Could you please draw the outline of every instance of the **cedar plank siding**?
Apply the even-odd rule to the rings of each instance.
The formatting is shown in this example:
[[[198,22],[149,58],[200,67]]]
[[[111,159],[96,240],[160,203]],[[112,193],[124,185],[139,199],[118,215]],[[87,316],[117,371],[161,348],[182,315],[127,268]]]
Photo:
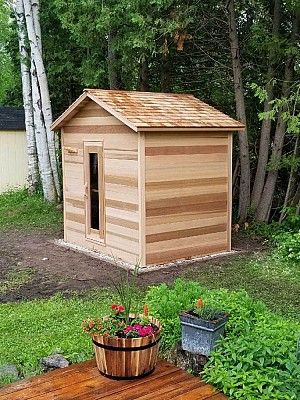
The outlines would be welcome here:
[[[64,150],[63,163],[64,185],[64,208],[65,216],[64,241],[117,258],[124,259],[134,264],[139,261],[139,211],[138,188],[138,135],[125,125],[94,102],[90,100],[73,118],[64,125],[62,135],[62,146],[78,149],[78,153],[68,153]],[[104,153],[105,216],[105,239],[103,244],[85,238],[85,206],[84,183],[83,145],[84,141],[93,142],[103,141]]]
[[[64,238],[65,242],[108,255],[134,265],[138,262],[141,267],[223,252],[231,250],[231,214],[232,132],[244,130],[244,125],[192,96],[183,94],[138,92],[91,89],[85,89],[83,94],[51,125],[54,130],[62,129],[65,229]],[[91,198],[91,185],[85,186],[85,175],[89,175],[90,161],[83,159],[91,153],[99,153],[99,187],[105,187],[99,198],[100,225],[92,228],[90,219],[86,212],[86,201]]]
[[[231,226],[230,215],[231,200],[230,193],[231,159],[231,136],[226,133],[184,132],[179,131],[170,133],[162,132],[156,132],[146,133],[145,146],[145,189],[146,211],[146,265],[153,264],[220,252],[230,250],[230,235],[227,228]]]

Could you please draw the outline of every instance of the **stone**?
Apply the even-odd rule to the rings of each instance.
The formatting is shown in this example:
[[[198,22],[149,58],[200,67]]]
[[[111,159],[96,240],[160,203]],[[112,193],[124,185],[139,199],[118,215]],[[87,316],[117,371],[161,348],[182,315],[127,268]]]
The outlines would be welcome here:
[[[53,354],[51,355],[50,355],[41,359],[40,364],[42,365],[44,372],[53,370],[67,367],[69,364],[68,360],[63,356],[59,354]]]
[[[6,380],[4,379],[8,378],[11,380],[17,380],[19,377],[19,371],[17,365],[13,364],[6,364],[8,365],[4,365],[0,366],[0,378]]]
[[[60,203],[56,206],[56,211],[61,212],[63,212],[63,203],[62,202]]]

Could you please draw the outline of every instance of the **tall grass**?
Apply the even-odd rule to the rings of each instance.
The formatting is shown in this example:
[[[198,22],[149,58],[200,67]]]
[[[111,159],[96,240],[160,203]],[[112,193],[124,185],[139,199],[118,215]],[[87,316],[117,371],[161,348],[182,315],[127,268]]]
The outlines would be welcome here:
[[[7,228],[23,228],[28,230],[36,228],[42,228],[49,227],[58,228],[62,227],[63,216],[61,212],[57,211],[55,204],[51,204],[45,201],[41,192],[29,195],[27,189],[21,189],[19,190],[6,192],[0,195],[0,229]]]

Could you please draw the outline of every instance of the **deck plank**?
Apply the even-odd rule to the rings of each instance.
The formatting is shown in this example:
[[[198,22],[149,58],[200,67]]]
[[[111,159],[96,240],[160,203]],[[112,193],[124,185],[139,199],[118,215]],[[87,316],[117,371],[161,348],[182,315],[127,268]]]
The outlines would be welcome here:
[[[168,400],[225,400],[228,398],[223,394],[215,390],[212,386],[203,382],[198,378],[191,375],[170,363],[160,360],[153,374],[145,378],[130,381],[122,380],[119,381],[108,379],[99,374],[94,359],[86,362],[73,365],[72,366],[13,383],[0,388],[0,400],[107,400],[132,400],[136,399],[143,400],[157,399]]]

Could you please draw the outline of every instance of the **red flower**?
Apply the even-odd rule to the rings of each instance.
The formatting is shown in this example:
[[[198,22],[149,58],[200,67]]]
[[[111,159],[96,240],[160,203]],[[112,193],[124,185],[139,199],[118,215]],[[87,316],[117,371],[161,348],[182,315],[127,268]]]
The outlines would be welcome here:
[[[95,324],[95,322],[91,320],[91,321],[88,322],[89,328],[93,328],[93,327]]]
[[[112,304],[111,309],[114,310],[118,309],[118,305],[116,304]]]
[[[148,317],[149,313],[149,310],[148,305],[145,305],[144,308],[144,316],[147,317]]]
[[[197,307],[201,308],[202,306],[203,308],[203,302],[202,298],[200,298],[197,303]]]
[[[124,312],[124,308],[121,304],[119,307],[118,305],[118,310],[120,313]]]

